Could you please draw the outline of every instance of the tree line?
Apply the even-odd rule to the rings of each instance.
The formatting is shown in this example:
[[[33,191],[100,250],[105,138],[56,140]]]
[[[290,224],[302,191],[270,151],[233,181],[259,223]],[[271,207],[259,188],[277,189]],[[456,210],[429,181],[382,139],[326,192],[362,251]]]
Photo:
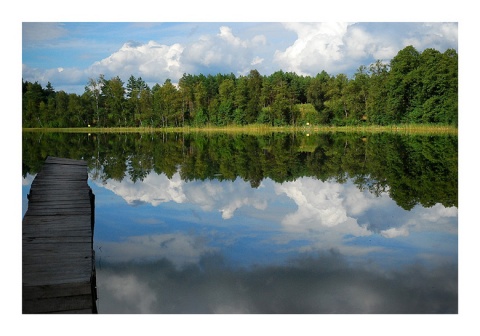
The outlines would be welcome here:
[[[44,87],[37,82],[22,81],[22,115],[23,127],[134,127],[155,127],[182,126],[267,124],[272,126],[316,124],[339,125],[354,125],[363,123],[381,125],[404,123],[436,123],[452,125],[458,125],[458,55],[455,49],[449,49],[442,53],[432,48],[419,52],[411,45],[403,49],[388,63],[377,61],[369,66],[361,65],[350,79],[345,74],[331,75],[323,71],[313,77],[280,70],[268,76],[262,75],[256,70],[251,70],[248,75],[235,76],[234,74],[200,75],[184,74],[175,86],[169,78],[161,85],[156,83],[151,89],[141,77],[130,76],[126,84],[118,76],[107,79],[104,75],[89,79],[82,95],[54,90],[50,82]]]

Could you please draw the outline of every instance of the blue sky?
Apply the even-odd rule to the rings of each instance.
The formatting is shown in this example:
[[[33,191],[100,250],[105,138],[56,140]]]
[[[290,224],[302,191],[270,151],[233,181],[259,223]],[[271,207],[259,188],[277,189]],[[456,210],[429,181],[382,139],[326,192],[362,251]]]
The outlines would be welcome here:
[[[387,62],[407,45],[412,45],[421,52],[426,48],[434,48],[442,52],[449,48],[458,49],[458,22],[367,23],[339,22],[156,22],[22,22],[22,76],[24,80],[37,81],[43,85],[50,81],[55,89],[82,94],[89,78],[96,78],[103,73],[107,79],[119,75],[125,83],[130,76],[141,77],[152,87],[155,83],[163,84],[167,78],[176,83],[183,74],[202,74],[232,73],[237,76],[248,74],[250,70],[256,69],[264,76],[279,70],[296,72],[296,74],[314,76],[323,70],[332,75],[344,73],[350,76],[362,65],[368,65],[377,60]]]

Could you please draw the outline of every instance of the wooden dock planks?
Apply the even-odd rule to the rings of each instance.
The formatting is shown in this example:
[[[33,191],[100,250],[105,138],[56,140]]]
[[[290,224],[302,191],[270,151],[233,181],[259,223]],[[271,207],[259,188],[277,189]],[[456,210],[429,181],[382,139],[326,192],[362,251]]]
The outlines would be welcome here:
[[[87,182],[88,178],[86,161],[48,157],[42,169],[37,175],[32,183],[29,195],[28,209],[22,222],[22,313],[97,313],[96,304],[96,290],[95,261],[93,247],[94,215],[94,196]]]

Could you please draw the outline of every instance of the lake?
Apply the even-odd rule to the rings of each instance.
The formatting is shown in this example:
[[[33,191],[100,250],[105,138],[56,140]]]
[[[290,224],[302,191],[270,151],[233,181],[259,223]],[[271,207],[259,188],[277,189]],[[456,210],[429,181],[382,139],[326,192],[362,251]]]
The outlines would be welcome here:
[[[22,175],[23,214],[27,207],[27,195],[31,182],[48,155],[88,161],[89,183],[96,197],[94,244],[96,261],[99,313],[160,313],[191,314],[199,313],[324,314],[458,314],[458,139],[456,135],[420,135],[336,133],[271,133],[260,135],[213,133],[57,133],[23,132]]]

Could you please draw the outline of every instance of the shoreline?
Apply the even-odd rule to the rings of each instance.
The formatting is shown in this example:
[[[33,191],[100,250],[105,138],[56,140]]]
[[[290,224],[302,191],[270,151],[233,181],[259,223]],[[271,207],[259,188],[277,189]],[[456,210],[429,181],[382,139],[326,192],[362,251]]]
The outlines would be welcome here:
[[[197,127],[193,126],[175,127],[92,127],[70,128],[22,128],[22,132],[45,132],[84,133],[186,133],[240,133],[255,134],[278,133],[304,133],[306,134],[342,132],[347,133],[380,133],[384,132],[388,133],[411,134],[453,134],[458,135],[458,127],[445,125],[418,125],[404,124],[384,126],[375,125],[355,126],[336,126],[320,125],[298,126],[272,126],[253,124],[254,125],[236,126],[207,126]]]

